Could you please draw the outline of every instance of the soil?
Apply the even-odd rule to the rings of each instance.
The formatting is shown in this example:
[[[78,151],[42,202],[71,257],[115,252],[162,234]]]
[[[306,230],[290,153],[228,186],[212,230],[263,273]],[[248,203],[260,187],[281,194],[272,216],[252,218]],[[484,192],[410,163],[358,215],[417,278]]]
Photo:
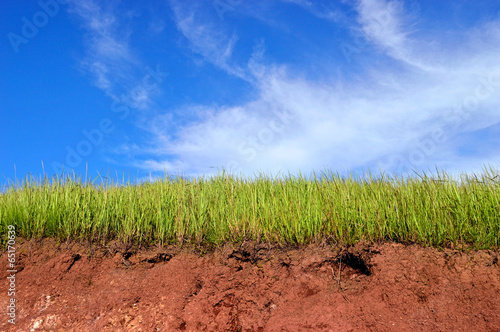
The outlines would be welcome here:
[[[23,241],[17,238],[15,285],[15,324],[10,323],[6,310],[0,319],[0,330],[5,331],[500,331],[500,252],[426,248],[420,246],[391,243],[365,244],[342,248],[324,243],[301,247],[281,248],[267,244],[227,245],[211,251],[175,246],[135,248],[117,242],[103,247],[76,242],[59,244],[54,240]],[[0,257],[0,297],[0,307],[6,308],[11,298],[8,294],[9,287],[7,253],[3,252]]]

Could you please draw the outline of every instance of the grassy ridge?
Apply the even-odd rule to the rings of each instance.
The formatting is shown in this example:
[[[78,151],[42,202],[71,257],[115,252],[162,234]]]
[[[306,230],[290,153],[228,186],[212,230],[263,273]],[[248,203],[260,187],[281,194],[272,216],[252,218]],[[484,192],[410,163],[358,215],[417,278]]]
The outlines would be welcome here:
[[[95,241],[119,240],[146,243],[159,242],[163,243],[188,242],[219,244],[229,241],[238,242],[245,239],[286,243],[305,243],[329,238],[344,244],[351,244],[361,240],[377,241],[384,240],[417,242],[425,245],[440,246],[456,243],[466,243],[478,248],[498,248],[500,243],[500,184],[492,169],[481,174],[481,178],[465,176],[460,183],[454,182],[444,173],[436,179],[424,175],[405,179],[371,178],[356,181],[351,177],[344,179],[332,173],[325,173],[319,178],[289,177],[277,179],[262,177],[253,180],[233,177],[223,173],[216,178],[187,180],[167,177],[157,182],[120,186],[108,183],[96,187],[76,179],[32,181],[27,179],[19,186],[11,186],[0,198],[0,233],[7,234],[7,225],[14,225],[18,236],[29,238],[54,237],[62,239],[91,239]]]

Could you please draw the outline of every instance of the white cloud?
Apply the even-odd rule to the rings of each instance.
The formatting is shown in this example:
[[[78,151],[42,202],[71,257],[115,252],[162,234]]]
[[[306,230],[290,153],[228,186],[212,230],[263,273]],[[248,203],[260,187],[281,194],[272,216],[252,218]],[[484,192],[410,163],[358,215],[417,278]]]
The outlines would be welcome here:
[[[216,30],[206,21],[199,22],[195,9],[183,7],[178,2],[173,5],[179,31],[187,38],[192,48],[206,60],[233,75],[252,82],[260,94],[255,100],[235,107],[211,107],[200,105],[195,107],[199,117],[171,132],[171,127],[161,125],[164,114],[151,119],[150,131],[153,138],[150,147],[140,147],[143,151],[154,155],[134,164],[145,169],[176,171],[180,169],[189,175],[210,174],[215,167],[251,175],[261,171],[273,173],[320,171],[326,167],[333,170],[350,170],[379,164],[390,170],[398,169],[403,164],[413,168],[426,168],[435,164],[447,169],[473,170],[481,167],[481,163],[493,161],[499,156],[465,157],[459,152],[456,137],[462,133],[481,130],[492,124],[500,122],[500,66],[494,54],[500,54],[498,21],[480,26],[462,38],[463,44],[449,47],[445,41],[420,33],[418,38],[413,33],[412,22],[408,22],[400,2],[362,0],[356,8],[359,14],[359,27],[369,40],[395,61],[387,65],[367,68],[363,81],[344,79],[329,83],[317,82],[294,75],[283,66],[265,65],[258,59],[263,57],[263,51],[257,52],[247,66],[232,64],[232,55],[237,39],[235,34],[226,35]],[[436,131],[445,137],[440,140],[435,137]],[[455,53],[452,61],[446,59]],[[185,112],[192,113],[192,107]]]
[[[204,59],[232,75],[245,80],[249,80],[243,69],[229,63],[233,52],[233,49],[238,39],[237,35],[233,32],[230,37],[218,30],[217,26],[212,22],[206,18],[201,22],[199,16],[199,9],[197,12],[197,6],[193,4],[187,6],[183,3],[175,1],[171,1],[171,6],[174,12],[176,24],[178,29],[188,41],[193,51],[202,55]]]
[[[374,44],[379,46],[390,56],[409,65],[413,66],[421,70],[430,71],[436,71],[442,69],[435,64],[428,61],[423,61],[418,51],[425,49],[429,51],[433,47],[433,43],[422,40],[415,41],[410,38],[412,32],[415,32],[412,23],[403,10],[403,3],[398,1],[370,0],[361,0],[357,6],[357,10],[359,15],[358,20],[361,26],[360,28],[368,40]],[[414,54],[417,50],[418,54]]]
[[[92,0],[83,0],[81,1],[71,1],[70,12],[76,15],[82,21],[82,27],[86,33],[85,42],[86,50],[86,54],[81,62],[82,68],[92,74],[94,78],[96,86],[102,90],[108,95],[118,101],[116,87],[124,85],[130,85],[132,68],[140,63],[129,45],[129,39],[130,33],[120,20],[121,18],[113,4],[106,7],[101,3],[95,2]],[[140,102],[145,104],[147,96],[140,96]]]
[[[185,162],[191,173],[203,173],[209,171],[210,166],[229,168],[233,167],[234,171],[250,174],[257,170],[268,170],[274,172],[281,170],[297,171],[307,169],[316,169],[328,166],[337,169],[352,168],[393,150],[398,140],[411,140],[412,131],[403,132],[404,128],[390,130],[392,125],[403,119],[404,114],[399,114],[396,107],[392,113],[383,109],[389,104],[369,105],[369,100],[363,100],[363,91],[348,96],[340,93],[333,87],[315,85],[301,79],[291,79],[282,71],[270,71],[260,81],[260,99],[239,107],[205,110],[207,116],[196,123],[180,129],[176,138],[168,140],[163,139],[160,143],[168,147],[165,153]],[[156,128],[155,136],[164,138],[160,128]],[[385,112],[386,116],[376,117],[377,111],[379,115]]]

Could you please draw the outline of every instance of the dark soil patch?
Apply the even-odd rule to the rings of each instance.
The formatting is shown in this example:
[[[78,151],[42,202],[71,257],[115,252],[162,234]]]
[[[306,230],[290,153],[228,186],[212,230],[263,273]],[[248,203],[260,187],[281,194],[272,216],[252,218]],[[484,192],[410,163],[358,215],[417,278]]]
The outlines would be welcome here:
[[[16,246],[16,325],[9,324],[6,313],[0,320],[0,331],[115,331],[120,330],[145,331],[425,331],[500,331],[500,280],[499,251],[478,251],[462,252],[450,249],[439,250],[412,245],[393,244],[361,244],[347,249],[321,244],[312,245],[302,248],[279,248],[264,244],[227,245],[214,251],[202,253],[177,247],[134,248],[116,242],[106,247],[96,247],[75,242],[59,244],[49,238],[39,241],[24,241]],[[6,309],[8,302],[7,255],[0,254],[0,279],[0,305]]]

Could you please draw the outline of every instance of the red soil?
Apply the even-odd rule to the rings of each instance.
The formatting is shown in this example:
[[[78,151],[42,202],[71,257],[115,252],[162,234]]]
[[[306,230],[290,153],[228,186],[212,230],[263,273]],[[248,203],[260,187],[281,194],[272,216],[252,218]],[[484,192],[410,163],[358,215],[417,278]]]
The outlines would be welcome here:
[[[324,244],[298,248],[272,248],[268,246],[247,244],[237,247],[228,245],[213,252],[204,253],[173,247],[140,248],[135,253],[124,245],[115,243],[104,249],[76,243],[56,244],[53,240],[27,241],[16,245],[16,323],[10,324],[5,309],[0,321],[0,331],[203,331],[484,331],[500,331],[500,251],[470,251],[466,253],[450,249],[441,250],[390,243],[339,248]],[[2,252],[0,259],[1,273],[0,306],[6,309],[8,303],[7,254]]]

